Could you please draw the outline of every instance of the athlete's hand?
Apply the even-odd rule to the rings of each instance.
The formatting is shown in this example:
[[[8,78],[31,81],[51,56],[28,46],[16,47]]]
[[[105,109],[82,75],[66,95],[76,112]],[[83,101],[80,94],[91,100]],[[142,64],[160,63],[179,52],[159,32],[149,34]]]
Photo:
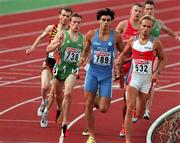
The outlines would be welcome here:
[[[85,57],[81,57],[78,63],[79,68],[80,66],[84,66],[86,62],[86,58]]]
[[[31,53],[34,49],[35,48],[30,48],[26,50],[26,54],[28,55],[32,54]]]
[[[151,81],[154,83],[158,80],[159,76],[159,72],[155,71],[152,75],[152,77]]]
[[[177,36],[174,38],[178,41],[180,41],[180,36]]]
[[[120,59],[118,55],[118,59],[117,57],[114,61],[115,66],[119,67],[120,65]]]

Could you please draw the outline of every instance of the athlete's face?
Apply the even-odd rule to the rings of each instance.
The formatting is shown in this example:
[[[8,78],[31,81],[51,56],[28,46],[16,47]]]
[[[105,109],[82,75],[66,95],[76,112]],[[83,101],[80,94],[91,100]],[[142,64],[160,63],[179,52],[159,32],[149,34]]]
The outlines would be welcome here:
[[[130,13],[131,14],[131,18],[137,21],[139,20],[142,15],[142,7],[140,7],[136,5],[134,5],[131,10]]]
[[[149,15],[154,16],[155,9],[154,5],[146,4],[144,7],[144,15]]]
[[[68,25],[70,20],[71,14],[71,12],[63,10],[62,10],[60,14],[59,15],[60,21],[62,25]]]
[[[70,23],[70,28],[73,29],[71,30],[75,32],[79,31],[81,23],[81,20],[83,20],[79,17],[72,17]]]
[[[100,27],[101,28],[105,30],[106,29],[110,29],[112,21],[111,18],[111,16],[101,16],[100,21],[99,19]]]
[[[139,32],[141,37],[148,38],[149,37],[152,30],[153,24],[153,22],[152,21],[148,19],[145,19],[140,22],[140,27]]]

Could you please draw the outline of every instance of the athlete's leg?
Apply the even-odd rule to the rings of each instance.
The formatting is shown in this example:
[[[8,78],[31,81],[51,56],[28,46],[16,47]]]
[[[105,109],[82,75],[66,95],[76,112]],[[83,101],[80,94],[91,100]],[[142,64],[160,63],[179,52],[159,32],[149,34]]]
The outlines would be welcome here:
[[[150,117],[149,118],[151,108],[154,95],[154,84],[150,92],[150,96],[147,102],[146,107],[146,108],[144,116],[145,119],[149,119]],[[153,65],[153,71],[156,71],[160,61],[158,60],[160,59],[156,58]]]
[[[136,113],[138,118],[141,119],[143,117],[146,105],[148,97],[148,94],[144,93],[140,93],[138,97],[137,96],[136,105]]]
[[[44,111],[45,107],[47,104],[47,94],[50,88],[50,81],[52,77],[51,73],[48,68],[46,68],[42,70],[41,77],[41,95],[42,99],[40,107],[39,107],[37,112],[38,116],[42,116],[42,114]]]
[[[150,93],[149,97],[146,104],[146,108],[143,118],[149,120],[150,118],[150,114],[152,103],[154,96],[154,86],[153,86]]]
[[[42,102],[45,102],[49,88],[50,88],[50,80],[52,79],[52,75],[48,68],[47,68],[43,70],[42,69],[41,78],[41,90]]]
[[[95,98],[95,94],[94,94],[91,92],[89,92],[85,91],[86,102],[85,109],[85,115],[87,120],[87,124],[89,133],[90,136],[95,137],[94,128],[94,115],[93,111]]]
[[[76,78],[78,78],[73,74],[71,74],[66,78],[65,83],[64,95],[63,100],[63,124],[67,124],[66,125],[68,124],[68,118],[70,113],[71,101],[72,103],[71,98],[71,94],[74,86],[76,82]]]
[[[139,93],[137,89],[136,88],[131,86],[127,86],[127,93],[128,95],[126,103],[127,107],[125,118],[125,123],[124,123],[126,134],[126,143],[132,143],[131,139],[132,129],[132,113],[135,108],[136,104],[136,97],[137,97]]]

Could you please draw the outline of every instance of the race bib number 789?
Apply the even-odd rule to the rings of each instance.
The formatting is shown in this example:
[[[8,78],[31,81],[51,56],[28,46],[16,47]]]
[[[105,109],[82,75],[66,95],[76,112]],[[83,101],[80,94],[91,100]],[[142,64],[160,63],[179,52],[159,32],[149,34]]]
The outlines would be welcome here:
[[[111,63],[111,53],[109,52],[95,51],[94,54],[95,52],[94,57],[94,62],[93,60],[94,64],[105,66],[112,64]]]

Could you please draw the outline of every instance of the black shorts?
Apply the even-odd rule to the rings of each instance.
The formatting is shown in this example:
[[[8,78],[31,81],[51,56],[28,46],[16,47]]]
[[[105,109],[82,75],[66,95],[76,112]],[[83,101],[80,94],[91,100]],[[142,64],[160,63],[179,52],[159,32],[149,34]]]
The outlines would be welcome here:
[[[42,70],[47,69],[48,68],[51,72],[52,73],[53,73],[53,69],[56,62],[55,59],[47,57],[45,61],[43,63]]]

